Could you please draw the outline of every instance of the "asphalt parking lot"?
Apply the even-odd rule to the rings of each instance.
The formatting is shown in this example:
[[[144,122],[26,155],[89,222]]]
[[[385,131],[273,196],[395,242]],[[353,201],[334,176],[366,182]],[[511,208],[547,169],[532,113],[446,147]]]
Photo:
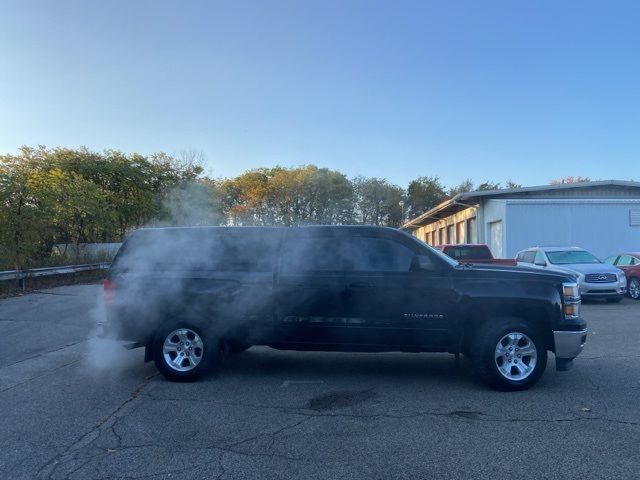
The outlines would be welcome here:
[[[360,354],[280,352],[257,347],[225,360],[223,368],[196,384],[170,384],[157,375],[153,364],[143,364],[143,350],[130,351],[90,340],[95,304],[102,287],[81,284],[0,300],[0,323],[2,334],[0,365],[0,477],[15,479],[199,478],[208,479],[287,479],[564,478],[640,478],[640,303],[625,299],[621,304],[589,303],[582,308],[591,330],[586,348],[571,372],[555,372],[552,355],[546,373],[536,387],[528,392],[502,393],[491,391],[475,381],[465,360],[457,368],[450,354]]]

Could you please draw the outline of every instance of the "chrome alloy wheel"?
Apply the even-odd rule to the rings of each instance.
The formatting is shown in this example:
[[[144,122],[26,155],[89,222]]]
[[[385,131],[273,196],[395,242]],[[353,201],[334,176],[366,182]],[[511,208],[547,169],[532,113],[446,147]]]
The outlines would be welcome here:
[[[640,282],[638,279],[634,278],[629,282],[628,288],[628,292],[630,297],[634,299],[640,299]]]
[[[192,330],[187,328],[179,328],[168,334],[164,341],[163,348],[163,355],[165,363],[174,370],[181,372],[186,372],[192,370],[202,361],[204,349],[203,342],[199,335]]]
[[[509,380],[516,381],[524,380],[531,375],[535,368],[537,359],[537,349],[531,338],[524,334],[519,332],[512,332],[503,336],[497,344],[495,350],[494,356],[496,365],[501,375]]]

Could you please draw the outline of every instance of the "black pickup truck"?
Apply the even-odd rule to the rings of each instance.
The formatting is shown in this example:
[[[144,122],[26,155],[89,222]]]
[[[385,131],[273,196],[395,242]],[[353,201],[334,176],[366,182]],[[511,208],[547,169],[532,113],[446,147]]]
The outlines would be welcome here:
[[[574,277],[522,267],[462,265],[402,231],[389,228],[348,226],[322,226],[293,228],[247,227],[203,227],[140,229],[131,234],[120,250],[105,281],[106,320],[102,326],[103,334],[131,342],[129,347],[146,347],[146,361],[154,360],[159,370],[170,380],[183,381],[199,378],[223,353],[239,352],[255,344],[290,350],[379,352],[384,351],[461,353],[469,357],[481,381],[499,390],[520,390],[532,386],[545,371],[548,350],[554,352],[557,370],[567,370],[586,342],[586,323],[580,316],[580,298]]]

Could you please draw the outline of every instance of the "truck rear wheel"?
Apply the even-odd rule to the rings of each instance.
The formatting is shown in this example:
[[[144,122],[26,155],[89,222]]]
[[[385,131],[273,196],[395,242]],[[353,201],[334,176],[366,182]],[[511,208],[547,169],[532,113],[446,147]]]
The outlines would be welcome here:
[[[526,390],[536,383],[545,370],[547,361],[547,352],[544,340],[538,331],[527,322],[517,318],[503,318],[495,321],[485,323],[475,332],[470,351],[470,357],[477,375],[486,384],[495,389],[505,391]]]
[[[202,328],[183,322],[169,324],[158,331],[154,340],[152,350],[154,363],[165,378],[172,381],[185,382],[196,380],[205,374],[218,352],[217,344]]]

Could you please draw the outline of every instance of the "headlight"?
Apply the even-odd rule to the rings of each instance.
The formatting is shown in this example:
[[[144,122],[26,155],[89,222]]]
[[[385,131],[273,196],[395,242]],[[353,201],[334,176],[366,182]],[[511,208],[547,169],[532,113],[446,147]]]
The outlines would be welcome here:
[[[621,272],[617,274],[618,276],[618,281],[624,284],[626,284],[626,277],[624,273],[625,272]]]
[[[580,314],[580,308],[581,302],[579,290],[577,283],[563,283],[563,311],[566,319],[572,319],[579,318]]]

